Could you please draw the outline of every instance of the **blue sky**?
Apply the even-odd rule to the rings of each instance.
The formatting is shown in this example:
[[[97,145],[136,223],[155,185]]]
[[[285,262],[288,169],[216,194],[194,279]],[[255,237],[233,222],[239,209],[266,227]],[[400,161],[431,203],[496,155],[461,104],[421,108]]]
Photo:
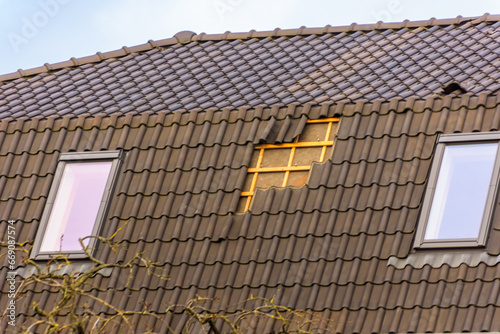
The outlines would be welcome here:
[[[226,31],[273,30],[277,27],[283,28],[314,27],[348,25],[352,23],[372,23],[381,20],[385,22],[399,22],[405,19],[416,20],[425,20],[432,17],[443,18],[479,16],[485,13],[500,14],[500,0],[456,0],[451,4],[445,1],[425,0],[287,0],[102,0],[0,0],[0,74],[12,73],[20,68],[25,69],[41,66],[45,63],[53,63],[67,60],[73,57],[80,57],[144,43],[151,39],[155,40],[167,38],[182,30],[189,30],[199,33],[221,33]]]

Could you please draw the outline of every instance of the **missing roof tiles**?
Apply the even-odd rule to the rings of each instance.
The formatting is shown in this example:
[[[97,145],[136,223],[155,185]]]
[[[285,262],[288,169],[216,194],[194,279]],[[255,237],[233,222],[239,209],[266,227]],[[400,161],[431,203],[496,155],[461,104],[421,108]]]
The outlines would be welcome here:
[[[296,137],[292,143],[272,144],[263,144],[255,146],[255,150],[248,169],[248,174],[242,190],[240,202],[238,206],[237,212],[242,212],[247,211],[250,207],[256,188],[285,187],[291,186],[296,187],[300,187],[306,184],[313,161],[314,162],[324,162],[331,154],[339,119],[337,118],[326,118],[328,119],[308,120],[301,134]]]
[[[463,94],[467,93],[467,90],[460,85],[459,83],[453,82],[449,84],[440,88],[442,88],[442,92],[444,95],[448,95],[452,93],[459,93]]]

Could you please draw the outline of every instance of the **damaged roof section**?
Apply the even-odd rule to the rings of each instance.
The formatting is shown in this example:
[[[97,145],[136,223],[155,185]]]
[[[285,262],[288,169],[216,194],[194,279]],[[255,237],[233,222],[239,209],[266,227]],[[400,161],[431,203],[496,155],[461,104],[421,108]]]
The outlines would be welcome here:
[[[279,187],[301,187],[307,182],[312,164],[316,162],[322,163],[331,156],[339,118],[321,118],[323,119],[308,120],[300,133],[295,136],[293,142],[280,143],[274,144],[262,144],[254,146],[254,151],[250,162],[246,179],[242,189],[240,204],[238,206],[237,212],[244,212],[250,208],[252,198],[256,189],[260,188]]]

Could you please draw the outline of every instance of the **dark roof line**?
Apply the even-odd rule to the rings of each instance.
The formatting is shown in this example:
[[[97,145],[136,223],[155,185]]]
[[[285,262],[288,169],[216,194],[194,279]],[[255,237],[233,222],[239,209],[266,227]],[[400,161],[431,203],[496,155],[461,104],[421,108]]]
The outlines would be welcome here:
[[[336,33],[377,30],[411,28],[446,25],[457,25],[469,22],[476,24],[482,22],[500,21],[500,15],[492,15],[486,12],[483,16],[464,18],[460,15],[452,19],[435,19],[434,17],[428,20],[414,21],[404,20],[403,22],[391,23],[385,23],[381,21],[374,24],[361,24],[353,23],[348,26],[343,26],[333,27],[329,25],[321,28],[308,28],[304,26],[297,29],[283,29],[277,28],[272,31],[262,31],[258,32],[254,30],[247,32],[235,33],[228,31],[222,34],[209,34],[203,33],[199,34],[189,31],[182,31],[169,38],[155,41],[151,40],[144,44],[130,47],[125,46],[120,49],[104,53],[98,52],[94,55],[77,58],[72,57],[70,60],[51,64],[46,63],[42,66],[25,70],[20,69],[12,73],[0,75],[0,82],[4,82],[13,80],[24,77],[29,77],[38,74],[81,65],[100,62],[107,59],[122,57],[132,53],[148,51],[157,47],[166,47],[177,44],[182,44],[193,42],[215,41],[273,37],[305,35],[319,35],[329,33]]]

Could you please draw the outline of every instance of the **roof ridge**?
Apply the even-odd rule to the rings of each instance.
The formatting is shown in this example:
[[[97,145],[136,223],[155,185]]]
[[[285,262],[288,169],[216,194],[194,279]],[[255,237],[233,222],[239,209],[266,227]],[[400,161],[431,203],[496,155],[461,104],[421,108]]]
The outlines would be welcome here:
[[[189,31],[183,31],[176,33],[173,37],[156,41],[150,40],[146,43],[130,47],[125,46],[120,49],[103,53],[98,52],[94,55],[86,56],[77,58],[73,57],[66,61],[51,64],[46,63],[42,66],[24,70],[20,69],[15,72],[0,75],[0,83],[61,69],[92,63],[97,63],[107,59],[114,58],[123,57],[132,53],[148,51],[158,47],[165,47],[178,44],[185,44],[191,42],[195,42],[231,40],[257,38],[308,35],[319,35],[329,33],[339,33],[355,31],[385,30],[390,29],[415,28],[426,26],[453,25],[457,25],[469,22],[476,24],[483,22],[500,21],[500,15],[493,15],[486,13],[478,17],[469,17],[465,18],[460,15],[455,18],[447,19],[437,19],[433,17],[428,20],[409,21],[408,19],[401,22],[391,23],[385,23],[379,20],[377,23],[361,24],[353,23],[347,26],[338,26],[334,27],[330,25],[319,28],[309,28],[302,26],[297,29],[283,29],[277,28],[272,31],[259,31],[251,30],[247,32],[237,32],[235,33],[228,31],[222,34],[207,34],[203,32],[199,34]]]

